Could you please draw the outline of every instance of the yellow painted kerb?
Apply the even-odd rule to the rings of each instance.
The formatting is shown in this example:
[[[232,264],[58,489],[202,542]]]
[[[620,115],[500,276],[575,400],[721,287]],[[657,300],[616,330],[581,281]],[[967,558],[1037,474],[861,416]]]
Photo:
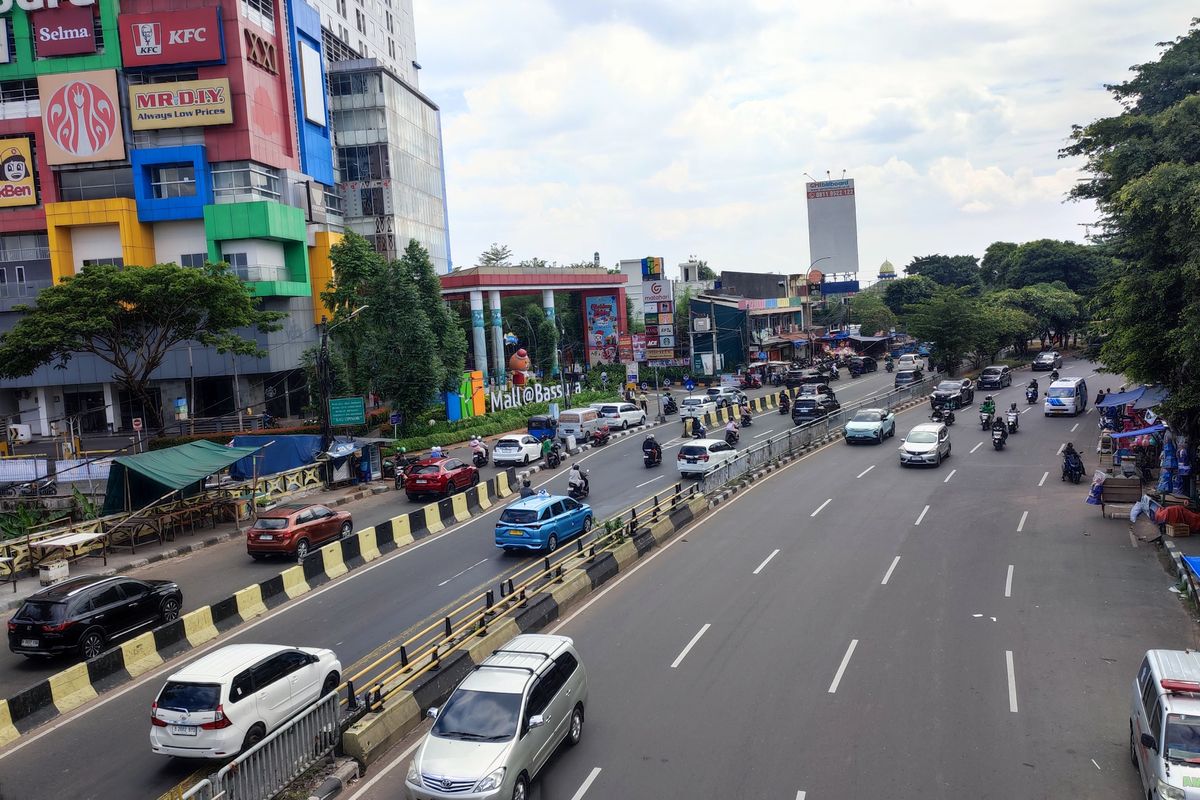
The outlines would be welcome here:
[[[243,622],[266,613],[267,609],[263,601],[261,587],[257,584],[235,592],[235,598],[238,610]]]
[[[210,606],[205,606],[182,616],[184,627],[185,636],[192,647],[196,647],[218,636],[218,632],[213,622]]]
[[[370,562],[380,558],[381,554],[378,548],[377,538],[375,529],[373,527],[363,529],[356,534],[359,542],[359,548],[360,554],[365,562]]]
[[[125,668],[131,677],[136,677],[162,664],[162,659],[157,650],[153,633],[148,632],[120,645]]]
[[[21,735],[12,723],[10,711],[7,700],[0,700],[0,748],[16,740]]]
[[[289,599],[293,599],[308,592],[310,588],[304,575],[303,567],[298,565],[283,571],[281,574],[284,586],[284,590]]]
[[[472,516],[468,507],[467,498],[465,494],[457,494],[452,496],[452,510],[456,521],[461,523],[467,521]]]
[[[425,505],[423,510],[425,517],[426,527],[429,533],[436,533],[443,530],[444,526],[441,520],[440,511],[437,503]]]
[[[53,702],[60,713],[66,713],[95,698],[97,694],[90,681],[86,663],[78,663],[50,677],[49,682]]]
[[[406,513],[392,518],[393,541],[398,548],[412,543],[414,540],[411,530],[411,526],[410,515]]]
[[[339,577],[349,571],[343,560],[342,547],[339,541],[321,548],[321,553],[325,572],[328,578],[332,579]]]

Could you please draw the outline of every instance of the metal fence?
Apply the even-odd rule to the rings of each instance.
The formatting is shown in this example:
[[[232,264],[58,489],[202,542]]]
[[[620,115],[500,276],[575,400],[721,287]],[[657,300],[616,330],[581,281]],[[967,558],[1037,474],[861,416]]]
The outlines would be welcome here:
[[[265,800],[274,796],[318,761],[333,751],[341,737],[339,701],[336,691],[323,696],[317,703],[223,767],[215,774],[195,785],[182,795],[182,800]]]
[[[112,463],[111,459],[94,460],[90,459],[62,459],[56,461],[55,472],[55,478],[60,483],[96,481],[107,481]]]

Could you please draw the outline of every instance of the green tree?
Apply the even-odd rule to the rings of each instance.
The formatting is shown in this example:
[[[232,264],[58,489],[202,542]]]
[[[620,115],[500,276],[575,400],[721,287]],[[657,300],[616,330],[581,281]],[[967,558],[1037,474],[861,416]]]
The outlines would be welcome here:
[[[1067,335],[1079,326],[1083,318],[1083,298],[1060,283],[1050,284],[1038,284],[1018,289],[999,290],[988,296],[993,303],[1025,311],[1034,322],[1034,333],[1044,347],[1054,339],[1065,345]]]
[[[364,237],[351,231],[330,249],[332,279],[320,296],[333,315],[330,336],[342,355],[345,366],[345,374],[351,390],[358,394],[366,394],[371,388],[371,371],[360,359],[368,325],[367,318],[360,315],[350,318],[354,311],[367,302],[368,285],[383,267],[384,260]]]
[[[973,351],[977,345],[980,310],[978,301],[970,295],[970,287],[939,288],[932,298],[904,308],[908,333],[920,340],[932,343],[931,357],[934,362],[944,365],[950,375],[955,375],[965,356]]]
[[[1004,262],[1006,286],[1016,288],[1038,284],[1061,283],[1073,291],[1086,296],[1092,294],[1101,278],[1111,266],[1111,260],[1100,252],[1098,248],[1065,241],[1043,239],[1021,244],[1010,252]]]
[[[478,266],[492,267],[499,266],[504,267],[511,266],[512,252],[508,245],[493,244],[479,256],[479,260]]]
[[[411,265],[402,259],[381,265],[369,279],[365,288],[366,310],[359,316],[363,318],[363,334],[360,346],[359,361],[371,373],[369,387],[391,401],[392,407],[402,415],[409,427],[428,405],[440,383],[444,381],[444,365],[438,354],[438,338],[433,329],[428,307],[417,284],[412,277]]]
[[[908,276],[921,275],[945,287],[977,287],[980,282],[979,260],[973,256],[966,255],[948,256],[936,254],[928,256],[914,258],[904,270]]]
[[[981,368],[995,362],[1001,350],[1007,346],[1027,340],[1034,328],[1034,321],[1027,313],[1015,308],[996,303],[981,302],[976,305],[976,317],[972,338],[972,347],[971,354],[973,366]]]
[[[706,260],[699,260],[697,263],[697,280],[704,281],[716,280],[717,276],[715,272],[709,267]]]
[[[550,262],[536,256],[529,259],[522,260],[518,265],[520,267],[541,269],[545,268],[558,267],[557,262]]]
[[[415,286],[423,309],[437,341],[436,350],[432,353],[430,379],[433,386],[443,391],[456,391],[465,367],[467,352],[466,334],[457,316],[442,298],[440,281],[435,271],[427,250],[415,239],[411,239],[400,261],[401,270]]]
[[[938,288],[938,284],[923,275],[916,275],[911,277],[900,278],[887,281],[883,289],[883,301],[890,311],[899,317],[903,315],[905,307],[931,298]]]
[[[997,241],[988,246],[980,264],[981,276],[985,285],[998,288],[1005,288],[1009,286],[1008,275],[1011,257],[1019,247],[1017,243]]]
[[[856,294],[849,299],[848,308],[849,315],[848,319],[851,324],[860,324],[860,335],[871,336],[885,334],[896,325],[896,316],[885,303],[884,299],[879,292],[865,291]]]
[[[148,267],[91,266],[42,291],[33,307],[19,306],[14,309],[25,314],[10,331],[0,336],[0,376],[11,379],[26,376],[48,363],[63,368],[76,354],[92,354],[112,367],[114,380],[143,406],[153,428],[162,430],[162,408],[150,398],[150,379],[172,349],[191,341],[227,354],[262,356],[258,343],[239,332],[279,330],[282,313],[262,311],[249,288],[223,264],[192,268],[160,264]]]

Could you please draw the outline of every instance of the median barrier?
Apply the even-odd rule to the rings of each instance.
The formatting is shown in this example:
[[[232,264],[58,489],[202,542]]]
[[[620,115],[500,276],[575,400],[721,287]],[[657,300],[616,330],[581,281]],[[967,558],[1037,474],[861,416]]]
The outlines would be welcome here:
[[[264,581],[245,588],[217,602],[193,610],[172,621],[125,642],[88,661],[70,667],[0,702],[0,747],[48,721],[86,703],[99,694],[150,671],[176,655],[202,645],[232,629],[388,553],[425,538],[491,507],[496,501],[513,494],[515,470],[510,468],[458,495],[397,516],[318,549],[304,561]]]

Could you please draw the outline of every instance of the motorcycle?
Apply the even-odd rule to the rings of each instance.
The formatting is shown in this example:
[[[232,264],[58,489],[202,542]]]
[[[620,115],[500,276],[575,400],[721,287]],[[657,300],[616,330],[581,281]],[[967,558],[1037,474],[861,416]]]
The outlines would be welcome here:
[[[37,480],[23,483],[19,487],[18,493],[22,497],[52,496],[57,494],[57,483],[52,479],[48,477]]]
[[[992,431],[992,443],[994,448],[999,451],[1003,449],[1006,439],[1006,433],[1001,429],[997,428]]]
[[[932,422],[940,422],[950,427],[955,421],[955,416],[952,410],[937,407],[931,414],[929,418]]]
[[[748,427],[752,425],[752,415],[747,412],[742,412],[740,418],[740,423],[742,427]]]
[[[663,401],[663,414],[673,415],[678,413],[678,407],[674,398],[669,395],[665,395]]]
[[[851,368],[849,371],[850,377],[853,379],[860,377],[862,373],[860,369]]]
[[[778,406],[778,410],[779,414],[784,415],[788,414],[790,409],[790,399],[785,395],[780,401]]]
[[[741,438],[738,431],[728,430],[725,435],[725,442],[731,446],[736,446]]]
[[[472,461],[475,467],[481,468],[487,465],[489,458],[489,451],[486,445],[483,445],[479,448],[473,450]]]
[[[645,468],[651,468],[661,464],[661,451],[655,450],[643,450],[643,457]]]
[[[1019,417],[1018,412],[1010,409],[1006,413],[1006,421],[1009,434],[1018,432],[1019,422]]]
[[[589,441],[592,446],[599,446],[609,443],[611,432],[609,426],[603,425],[593,431]]]
[[[894,371],[894,365],[892,361],[888,361],[884,363],[886,372],[890,373]]]
[[[410,455],[398,455],[394,456],[394,486],[396,490],[400,490],[404,488],[404,482],[410,468],[420,460],[418,456]]]
[[[1066,454],[1064,458],[1062,470],[1062,480],[1071,482],[1075,484],[1079,484],[1084,471],[1084,467],[1082,461],[1077,454]]]
[[[545,457],[546,464],[548,469],[552,469],[556,468],[560,465],[562,460],[561,449],[559,443],[555,442]]]
[[[1049,377],[1051,381],[1057,381],[1059,378],[1059,373],[1057,369],[1051,371]]]
[[[992,426],[993,416],[992,412],[982,411],[979,414],[981,425],[981,430],[986,430]]]
[[[1032,387],[1027,387],[1025,392],[1026,399],[1028,404],[1032,404],[1036,403],[1039,394],[1038,390]]]
[[[587,477],[588,471],[583,471],[583,483],[579,485],[569,486],[568,491],[568,496],[573,499],[578,500],[586,498],[590,493],[590,485]]]

